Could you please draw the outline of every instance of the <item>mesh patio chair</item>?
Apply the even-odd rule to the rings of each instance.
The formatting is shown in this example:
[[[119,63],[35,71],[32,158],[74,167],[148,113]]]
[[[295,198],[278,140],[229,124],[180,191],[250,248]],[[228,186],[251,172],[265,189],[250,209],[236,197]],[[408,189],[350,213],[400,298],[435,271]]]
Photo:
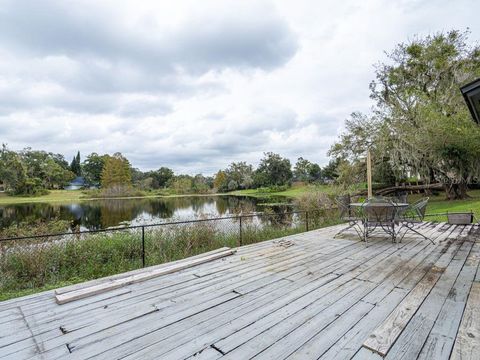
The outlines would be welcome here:
[[[399,203],[408,203],[407,194],[407,192],[402,192],[398,193],[396,197],[397,197]]]
[[[350,207],[351,199],[350,195],[343,195],[335,198],[340,214],[340,219],[346,222],[348,222],[349,226],[343,229],[333,236],[335,237],[339,235],[348,230],[353,228],[361,239],[363,238],[363,234],[362,227],[363,217],[362,210],[358,208],[354,208]]]
[[[392,242],[396,242],[396,234],[395,230],[397,209],[391,201],[385,199],[371,198],[362,209],[364,209],[365,217],[363,222],[364,226],[364,239],[367,247],[368,245],[368,235],[379,228],[389,235],[391,236]]]
[[[398,193],[393,196],[389,197],[390,200],[395,203],[407,203],[407,193],[405,192],[400,192],[402,193]]]
[[[415,202],[411,204],[406,208],[402,210],[398,213],[398,221],[400,226],[399,233],[405,227],[405,233],[400,237],[400,242],[409,230],[419,235],[423,238],[430,241],[432,244],[436,244],[433,240],[429,238],[415,229],[415,225],[422,223],[424,219],[429,199],[428,196],[424,198],[420,199]]]

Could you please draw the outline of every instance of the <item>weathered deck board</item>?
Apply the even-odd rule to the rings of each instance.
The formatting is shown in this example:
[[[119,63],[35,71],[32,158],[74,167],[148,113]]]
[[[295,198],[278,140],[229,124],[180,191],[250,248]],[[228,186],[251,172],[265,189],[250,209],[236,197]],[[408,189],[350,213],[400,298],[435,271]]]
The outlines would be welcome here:
[[[480,246],[479,226],[456,226],[434,223],[421,223],[416,228],[436,241],[434,245],[409,232],[398,247],[378,232],[374,233],[367,249],[353,232],[348,231],[336,239],[332,236],[345,225],[340,225],[238,248],[235,255],[85,298],[61,305],[55,304],[55,292],[51,291],[0,303],[0,359],[82,359],[94,357],[118,359],[236,359],[240,358],[271,359],[379,359],[383,357],[363,347],[370,334],[401,312],[401,323],[392,328],[396,334],[389,339],[387,358],[406,358],[438,359],[476,354],[479,336],[477,308],[480,300],[479,278]],[[81,289],[88,285],[107,283],[126,275],[122,275],[73,286],[68,289]],[[157,268],[169,268],[168,263]]]
[[[455,360],[458,359],[478,359],[480,348],[480,314],[478,310],[480,306],[480,283],[474,282],[472,286],[456,339],[453,349],[451,358]]]
[[[448,359],[454,344],[455,339],[470,290],[472,281],[474,278],[478,268],[480,257],[480,243],[475,243],[462,269],[446,299],[431,331],[428,339],[425,343],[418,357],[420,359]]]

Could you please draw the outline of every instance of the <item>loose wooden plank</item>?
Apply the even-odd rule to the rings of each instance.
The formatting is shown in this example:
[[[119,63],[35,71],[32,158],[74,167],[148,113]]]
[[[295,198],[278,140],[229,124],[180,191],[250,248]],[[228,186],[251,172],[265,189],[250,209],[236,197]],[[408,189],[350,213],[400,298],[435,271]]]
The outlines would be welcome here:
[[[87,288],[93,286],[105,283],[111,282],[112,280],[116,280],[126,278],[130,276],[143,273],[147,271],[152,271],[165,268],[169,268],[173,265],[180,264],[193,260],[209,256],[213,254],[217,254],[223,252],[231,250],[229,247],[223,247],[218,249],[204,253],[184,259],[174,261],[167,263],[134,270],[127,272],[106,277],[84,282],[60,288],[55,289],[55,294],[59,295]]]
[[[144,281],[156,277],[164,275],[201,264],[232,255],[236,250],[230,250],[221,252],[204,257],[199,258],[191,261],[162,268],[144,272],[124,278],[113,280],[108,283],[104,283],[92,286],[88,288],[84,288],[61,294],[56,294],[56,302],[61,305],[76,300],[88,297],[119,288],[130,284]]]
[[[472,285],[465,309],[451,355],[451,360],[463,359],[461,360],[470,359],[478,359],[478,355],[480,352],[480,314],[478,310],[480,306],[480,283],[474,282]]]

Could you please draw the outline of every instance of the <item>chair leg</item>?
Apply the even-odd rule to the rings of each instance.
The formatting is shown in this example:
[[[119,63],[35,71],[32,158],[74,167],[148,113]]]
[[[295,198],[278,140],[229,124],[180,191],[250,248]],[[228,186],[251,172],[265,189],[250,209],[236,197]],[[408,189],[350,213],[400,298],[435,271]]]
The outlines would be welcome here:
[[[364,225],[364,239],[366,247],[368,247],[368,226]]]
[[[425,239],[430,241],[431,243],[435,245],[436,243],[431,239],[426,236],[418,231],[410,227],[408,227],[408,230],[412,231],[416,233]]]
[[[394,223],[392,227],[394,240],[395,241],[397,250],[399,249],[399,243],[397,234],[395,232],[395,225]]]
[[[401,243],[408,230],[408,227],[407,229],[403,234],[398,240],[398,242],[400,242]],[[402,228],[406,226],[400,225],[399,229],[398,230],[398,235],[400,235]]]

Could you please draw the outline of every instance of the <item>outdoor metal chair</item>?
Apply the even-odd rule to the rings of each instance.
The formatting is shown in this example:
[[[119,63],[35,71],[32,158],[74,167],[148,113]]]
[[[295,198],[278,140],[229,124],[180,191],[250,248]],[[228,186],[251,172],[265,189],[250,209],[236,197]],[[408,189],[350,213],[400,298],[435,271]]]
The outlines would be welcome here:
[[[400,211],[397,216],[397,220],[400,226],[398,233],[405,227],[405,231],[400,238],[400,242],[409,230],[419,235],[423,238],[430,241],[432,244],[436,244],[434,241],[418,231],[414,228],[416,224],[422,223],[424,219],[429,199],[428,197],[424,197],[411,204],[406,208]]]
[[[363,236],[362,226],[363,218],[362,210],[358,208],[354,208],[350,207],[351,199],[350,195],[343,195],[335,198],[340,214],[340,219],[346,222],[348,222],[349,226],[343,229],[333,236],[334,238],[344,232],[352,228],[356,231],[360,238],[364,237]]]
[[[364,225],[364,241],[368,247],[368,235],[378,228],[380,228],[386,233],[391,236],[392,242],[396,242],[396,234],[395,230],[397,209],[391,201],[384,199],[372,198],[363,207],[365,215],[363,223]]]
[[[389,197],[391,198],[389,199],[395,203],[407,203],[407,193],[405,192],[401,192],[403,193],[398,193],[393,196]]]
[[[402,193],[398,193],[396,197],[397,197],[399,203],[408,203],[407,194],[407,192],[400,192]]]

